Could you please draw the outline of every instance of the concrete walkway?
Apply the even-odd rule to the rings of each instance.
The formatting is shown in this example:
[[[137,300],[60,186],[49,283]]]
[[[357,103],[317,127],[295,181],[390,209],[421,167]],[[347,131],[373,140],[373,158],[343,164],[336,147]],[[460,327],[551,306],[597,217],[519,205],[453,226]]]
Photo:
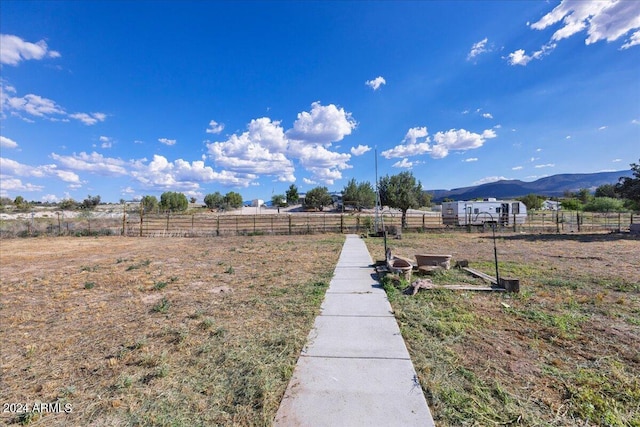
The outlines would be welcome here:
[[[357,235],[348,235],[323,304],[297,364],[276,416],[274,426],[434,426],[434,422],[418,381],[411,361],[385,293],[376,280],[371,258],[364,242]]]

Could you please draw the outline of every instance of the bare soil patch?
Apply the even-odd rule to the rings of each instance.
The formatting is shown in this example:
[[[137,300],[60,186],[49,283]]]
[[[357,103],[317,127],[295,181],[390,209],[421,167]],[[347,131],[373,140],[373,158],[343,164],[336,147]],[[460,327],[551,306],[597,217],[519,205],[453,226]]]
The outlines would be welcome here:
[[[344,240],[338,235],[209,238],[174,238],[152,239],[111,237],[89,238],[62,237],[3,240],[0,246],[0,335],[1,403],[53,403],[71,404],[71,413],[0,413],[0,423],[39,425],[270,425],[326,289]]]
[[[415,296],[404,295],[401,290],[407,284],[387,283],[386,288],[437,424],[442,426],[473,425],[591,425],[640,426],[640,240],[625,234],[539,235],[504,234],[497,237],[498,256],[501,276],[519,278],[522,287],[519,294],[468,292],[443,290],[421,291]],[[469,259],[471,267],[495,276],[493,244],[490,233],[405,234],[401,240],[388,240],[395,254],[411,258],[417,253],[451,253],[456,260]],[[434,282],[442,284],[482,283],[461,272],[453,270],[433,276]],[[383,259],[383,240],[369,238],[367,243],[374,259]]]

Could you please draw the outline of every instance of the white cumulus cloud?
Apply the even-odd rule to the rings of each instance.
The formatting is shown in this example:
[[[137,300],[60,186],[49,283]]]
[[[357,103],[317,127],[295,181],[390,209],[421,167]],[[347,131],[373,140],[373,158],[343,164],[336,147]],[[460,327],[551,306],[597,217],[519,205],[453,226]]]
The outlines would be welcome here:
[[[89,154],[82,152],[78,154],[74,153],[69,156],[65,156],[52,153],[51,157],[60,164],[69,169],[73,170],[90,172],[108,176],[124,176],[128,174],[127,163],[120,159],[106,157],[96,152]]]
[[[351,154],[355,156],[359,156],[362,155],[371,150],[371,147],[364,145],[359,145],[356,147],[352,147],[350,150]]]
[[[39,60],[45,57],[55,58],[60,57],[60,52],[49,50],[47,43],[43,39],[35,43],[28,42],[17,36],[6,34],[0,34],[0,63],[16,66],[22,61],[34,59]]]
[[[2,186],[0,189],[0,196],[4,197],[8,197],[8,191],[24,191],[29,192],[42,191],[45,187],[41,186],[28,183],[23,183],[20,179],[16,178],[8,177],[0,175],[0,179],[2,180]]]
[[[468,159],[464,159],[463,162],[474,162],[478,161],[478,158],[466,158]]]
[[[33,122],[32,120],[22,117],[21,113],[25,113],[29,115],[54,121],[63,121],[68,122],[70,118],[78,120],[87,125],[93,125],[106,119],[106,114],[100,112],[88,113],[78,113],[68,114],[65,109],[52,100],[35,94],[28,94],[24,96],[12,96],[17,93],[15,88],[0,81],[0,107],[2,111],[2,118],[7,111],[29,122]]]
[[[176,139],[160,138],[159,137],[158,141],[163,144],[168,146],[172,146],[176,144],[177,140]]]
[[[416,162],[407,161],[409,160],[407,158],[403,158],[402,160],[397,162],[392,165],[392,167],[399,168],[405,168],[409,169],[413,167],[416,163]]]
[[[489,119],[493,119],[493,117],[491,113],[484,113],[483,112],[482,117]]]
[[[106,118],[106,114],[98,112],[93,113],[78,113],[70,114],[69,117],[80,121],[84,124],[90,126],[95,124],[99,122],[103,122]]]
[[[425,154],[431,151],[430,140],[428,133],[427,127],[415,127],[408,130],[401,144],[396,146],[391,149],[383,151],[381,155],[387,159],[394,158],[401,158]]]
[[[365,84],[370,87],[375,91],[379,89],[381,86],[386,84],[386,80],[381,76],[379,76],[374,79],[366,81]]]
[[[489,51],[488,47],[487,49],[488,38],[485,37],[484,39],[478,42],[473,44],[471,49],[467,56],[467,60],[470,60],[481,54]]]
[[[251,120],[248,126],[248,130],[239,135],[233,134],[225,141],[220,141],[207,144],[209,156],[215,161],[216,165],[241,174],[247,174],[252,176],[263,175],[275,176],[281,182],[291,182],[295,181],[293,162],[286,157],[288,142],[279,121],[272,121],[267,117]]]
[[[311,104],[311,111],[299,113],[292,129],[288,130],[286,134],[289,139],[296,140],[307,143],[317,143],[327,145],[342,140],[346,135],[350,135],[352,130],[356,128],[357,124],[350,113],[332,104],[323,107],[318,101]]]
[[[486,130],[481,134],[470,132],[464,129],[452,129],[445,132],[439,132],[434,135],[434,140],[436,144],[433,147],[431,155],[435,159],[446,157],[450,151],[457,151],[480,148],[487,139],[491,139],[497,136],[494,130],[490,129]]]
[[[214,134],[218,134],[221,133],[224,128],[224,124],[219,123],[214,120],[210,120],[209,127],[206,129],[206,133]]]
[[[533,166],[536,168],[546,168],[555,167],[555,164],[551,164],[551,163],[549,164],[543,164]]]
[[[393,158],[402,158],[429,153],[432,158],[437,159],[446,157],[450,151],[459,151],[478,148],[482,146],[487,139],[495,138],[497,135],[493,129],[484,130],[482,134],[473,133],[463,129],[458,130],[454,129],[444,132],[437,132],[432,139],[436,143],[432,145],[426,127],[419,127],[409,129],[404,139],[403,143],[381,153],[383,157],[388,159]]]
[[[22,111],[34,116],[41,117],[53,115],[64,115],[65,111],[52,100],[33,94],[28,94],[23,97],[6,97],[6,103],[3,107],[7,106],[11,110]]]
[[[0,135],[0,147],[9,148],[16,148],[18,147],[18,143],[11,139],[7,137]]]
[[[533,59],[540,59],[551,52],[561,40],[568,38],[585,31],[587,35],[584,44],[589,45],[604,40],[608,42],[612,42],[629,35],[619,49],[626,49],[640,44],[640,2],[636,1],[604,0],[562,0],[562,2],[538,21],[530,25],[532,29],[543,30],[561,22],[561,27],[554,32],[550,41],[531,55],[526,55],[524,49],[519,49],[508,55],[507,59],[511,65],[525,65]]]
[[[521,166],[516,166],[511,168],[513,169],[511,170],[521,170],[524,168]]]
[[[18,176],[39,178],[56,177],[66,182],[73,183],[80,183],[80,179],[78,175],[71,171],[61,170],[55,164],[36,166],[36,167],[20,163],[14,160],[0,157],[0,168],[3,174],[8,174]]]

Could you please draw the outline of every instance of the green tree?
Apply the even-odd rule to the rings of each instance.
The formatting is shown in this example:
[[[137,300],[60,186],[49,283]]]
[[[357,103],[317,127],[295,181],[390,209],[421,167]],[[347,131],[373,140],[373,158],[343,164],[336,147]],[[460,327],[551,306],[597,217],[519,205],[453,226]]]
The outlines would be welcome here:
[[[81,209],[94,210],[96,206],[100,204],[101,198],[98,194],[98,196],[94,196],[88,195],[89,196],[85,199],[84,199],[81,205]]]
[[[188,201],[186,197],[183,193],[173,192],[165,192],[161,194],[160,202],[160,206],[162,210],[169,211],[185,211],[188,207]]]
[[[360,211],[364,208],[372,208],[375,204],[376,194],[371,184],[365,181],[357,184],[355,179],[351,179],[344,188],[342,197],[344,206],[349,206]]]
[[[615,187],[616,192],[622,197],[632,201],[635,209],[640,209],[640,163],[630,163],[633,177],[621,177]]]
[[[430,207],[432,203],[433,193],[431,193],[424,191],[423,190],[422,195],[420,202],[420,206],[423,207]]]
[[[305,207],[315,209],[322,211],[324,207],[329,205],[333,203],[331,196],[328,191],[327,187],[316,187],[306,193],[305,200]]]
[[[14,199],[13,203],[15,207],[15,209],[20,210],[26,210],[30,208],[31,206],[23,197],[19,195]]]
[[[392,208],[400,209],[402,213],[402,228],[406,228],[407,224],[406,216],[408,209],[415,209],[423,206],[425,202],[425,192],[422,191],[422,186],[419,180],[417,183],[412,173],[407,171],[390,177],[388,175],[380,179],[379,187],[381,203]]]
[[[591,200],[586,204],[584,206],[584,211],[595,212],[619,212],[624,210],[624,202],[619,199],[608,197],[596,197]]]
[[[189,201],[191,204],[195,204],[197,202],[197,198],[192,196],[193,197],[190,197]]]
[[[279,207],[284,207],[287,205],[285,195],[279,194],[272,196],[271,201],[273,206],[276,207],[281,208]]]
[[[147,213],[152,212],[157,209],[158,205],[158,201],[156,197],[151,195],[145,195],[141,200],[141,205],[144,213]]]
[[[617,194],[615,189],[615,185],[609,184],[605,184],[596,188],[595,192],[594,194],[596,198],[599,197],[603,197],[618,198],[618,194]]]
[[[224,205],[225,209],[236,209],[242,207],[243,203],[243,199],[241,195],[239,193],[231,191],[227,193],[224,197]]]
[[[576,195],[576,196],[580,201],[583,205],[589,202],[593,197],[590,192],[589,189],[583,188],[581,189],[580,189]]]
[[[60,209],[65,210],[72,210],[76,209],[78,205],[76,201],[75,200],[71,198],[67,198],[60,201],[59,205],[58,205]]]
[[[221,209],[224,203],[224,198],[221,194],[221,193],[216,191],[215,193],[207,194],[204,199],[205,205],[210,209]]]
[[[286,201],[288,205],[292,205],[297,204],[299,199],[299,195],[297,186],[294,185],[296,184],[291,184],[289,188],[286,192]]]
[[[583,209],[583,204],[579,199],[575,198],[567,198],[562,200],[561,199],[560,205],[561,204],[562,209],[574,211],[582,211]]]
[[[525,196],[518,199],[525,204],[528,210],[537,210],[542,208],[545,197],[534,194],[529,194]]]

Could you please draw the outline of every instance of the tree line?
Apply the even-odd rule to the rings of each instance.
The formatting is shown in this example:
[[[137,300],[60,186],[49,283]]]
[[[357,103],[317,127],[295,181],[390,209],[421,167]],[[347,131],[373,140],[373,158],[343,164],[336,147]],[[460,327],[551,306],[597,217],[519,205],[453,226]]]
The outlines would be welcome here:
[[[382,177],[378,183],[378,193],[369,181],[358,182],[354,179],[350,180],[341,192],[341,205],[343,209],[360,210],[374,208],[378,194],[381,206],[399,209],[402,213],[402,225],[406,225],[407,210],[430,206],[432,195],[422,189],[421,182],[416,179],[411,172],[403,172],[396,175]],[[631,163],[632,177],[621,177],[618,183],[602,185],[596,189],[594,195],[587,189],[582,189],[576,192],[567,192],[559,202],[563,209],[601,212],[606,211],[640,210],[640,163]],[[160,200],[151,195],[146,195],[140,200],[141,208],[145,213],[157,211],[166,211],[178,212],[188,210],[189,202],[196,203],[196,197],[188,199],[183,193],[168,191],[160,195]],[[214,210],[223,211],[243,207],[243,198],[239,193],[231,191],[223,195],[217,191],[204,197],[205,207]],[[321,211],[330,206],[335,206],[335,202],[327,187],[319,186],[307,191],[301,205],[306,209]],[[300,204],[300,195],[296,184],[291,184],[284,194],[276,194],[271,198],[272,205],[277,208]],[[71,199],[64,199],[56,205],[61,209],[70,210],[74,209],[93,210],[101,201],[101,197],[88,195],[81,203]],[[17,210],[28,210],[37,202],[28,202],[20,195],[13,200],[5,197],[0,198],[0,207],[11,205]],[[540,209],[547,198],[541,195],[530,194],[519,199],[531,210]]]

